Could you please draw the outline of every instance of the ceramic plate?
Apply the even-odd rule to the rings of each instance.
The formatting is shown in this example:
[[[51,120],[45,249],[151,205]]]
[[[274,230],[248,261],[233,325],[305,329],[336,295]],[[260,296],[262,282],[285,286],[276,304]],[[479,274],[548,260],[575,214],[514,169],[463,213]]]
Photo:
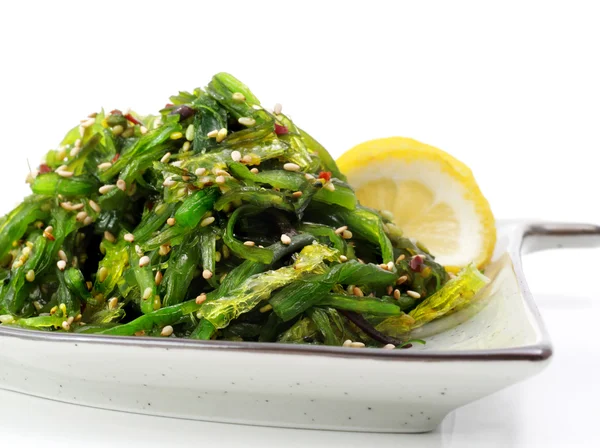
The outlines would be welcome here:
[[[522,252],[565,246],[574,247],[600,245],[600,228],[594,225],[500,223],[495,258],[486,273],[492,280],[472,307],[421,328],[416,336],[426,339],[426,345],[404,350],[358,349],[335,347],[170,339],[113,337],[40,332],[0,326],[0,387],[49,399],[114,410],[191,419],[285,427],[381,432],[423,432],[433,430],[451,410],[536,374],[546,366],[552,354],[551,344],[523,276],[520,257]]]

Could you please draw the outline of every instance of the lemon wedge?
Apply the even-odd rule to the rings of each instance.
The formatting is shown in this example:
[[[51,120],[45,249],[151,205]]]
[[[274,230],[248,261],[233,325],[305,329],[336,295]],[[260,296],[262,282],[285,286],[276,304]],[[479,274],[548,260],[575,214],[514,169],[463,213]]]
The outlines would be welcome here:
[[[349,183],[354,187],[358,198],[362,204],[382,211],[388,211],[393,214],[395,224],[402,229],[405,236],[416,239],[427,247],[440,263],[453,273],[472,262],[479,268],[484,267],[491,258],[496,240],[495,221],[488,202],[481,192],[469,168],[461,162],[441,150],[409,138],[392,137],[369,141],[356,146],[341,156],[337,161],[339,168],[347,175]]]

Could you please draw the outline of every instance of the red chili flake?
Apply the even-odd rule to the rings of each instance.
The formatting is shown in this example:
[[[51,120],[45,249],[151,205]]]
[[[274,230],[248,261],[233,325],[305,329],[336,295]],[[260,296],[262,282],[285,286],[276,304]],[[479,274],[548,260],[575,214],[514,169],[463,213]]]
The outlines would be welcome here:
[[[321,171],[319,174],[318,178],[325,180],[327,182],[331,180],[332,174],[331,172],[327,171]]]
[[[154,208],[154,203],[150,201],[149,200],[146,204],[146,208],[150,211]]]
[[[43,174],[51,172],[53,170],[46,164],[41,164],[38,170],[40,174]]]
[[[123,115],[122,111],[118,110],[119,109],[115,109],[111,111],[110,110],[110,115]]]
[[[275,132],[277,135],[281,135],[288,134],[289,132],[288,128],[285,126],[275,123]]]
[[[165,108],[169,108],[174,106],[175,105],[171,103],[167,103],[165,106]]]
[[[118,152],[116,155],[115,153],[115,155],[111,161],[111,163],[114,163],[119,159],[120,155]]]
[[[138,120],[129,113],[125,115],[125,118],[132,123],[138,125],[143,125],[143,123]]]
[[[412,257],[409,263],[410,268],[414,271],[417,272],[421,272],[423,268],[423,264],[424,260],[422,256],[418,255]]]
[[[410,343],[408,343],[403,345],[399,348],[405,349],[412,348],[413,345]]]

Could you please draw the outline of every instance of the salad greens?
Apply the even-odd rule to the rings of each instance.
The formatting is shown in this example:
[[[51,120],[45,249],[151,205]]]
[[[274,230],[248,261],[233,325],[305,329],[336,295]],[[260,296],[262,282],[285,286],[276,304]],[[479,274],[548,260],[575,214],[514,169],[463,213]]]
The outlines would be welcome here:
[[[453,279],[418,243],[408,238],[385,215],[361,205],[328,151],[276,107],[274,111],[266,110],[248,88],[229,73],[215,75],[206,88],[177,94],[155,117],[116,110],[91,114],[69,132],[61,143],[28,178],[33,193],[0,221],[0,324],[40,330],[132,336],[146,336],[379,347],[405,347],[412,330],[467,305],[487,280],[471,265]]]

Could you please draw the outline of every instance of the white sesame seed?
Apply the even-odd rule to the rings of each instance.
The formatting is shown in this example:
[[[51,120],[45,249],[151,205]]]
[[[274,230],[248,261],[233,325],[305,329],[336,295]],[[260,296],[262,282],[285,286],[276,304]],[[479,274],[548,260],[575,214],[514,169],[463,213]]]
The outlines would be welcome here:
[[[345,340],[342,346],[345,347],[351,347],[349,346],[353,343],[352,342],[351,340]]]
[[[150,264],[150,260],[151,261],[149,256],[142,256],[139,260],[139,265],[140,267],[144,267]]]
[[[185,134],[186,140],[191,141],[194,139],[194,135],[195,131],[194,126],[193,124],[189,124],[187,128]]]
[[[122,180],[124,179],[118,179],[116,183],[117,188],[118,188],[123,191],[125,191],[127,187],[126,181]]]
[[[283,166],[284,170],[291,171],[298,171],[300,170],[300,166],[294,163],[285,163]]]
[[[70,329],[70,325],[67,321],[63,321],[61,325],[61,326],[65,331],[69,331]]]
[[[166,220],[168,221],[166,221],[169,226],[174,226],[176,222],[175,218],[171,217]]]
[[[47,235],[45,234],[52,235],[53,231],[53,227],[52,226],[47,226],[44,230],[45,237]]]
[[[295,198],[300,198],[303,194],[303,192],[301,191],[297,191],[293,193],[292,192],[292,197]]]
[[[405,259],[405,255],[403,254],[402,254],[397,258],[395,263],[398,264]]]
[[[353,342],[350,344],[350,348],[364,348],[365,346],[365,344],[361,342]]]
[[[85,133],[85,130],[86,128],[80,125],[79,128],[79,133],[81,137],[84,137]]]
[[[99,268],[97,275],[97,280],[101,283],[105,281],[109,273],[108,269],[104,266]]]
[[[184,162],[180,160],[178,161],[172,162],[171,165],[172,166],[179,168],[183,163]]]
[[[58,171],[66,171],[68,170],[68,166],[66,165],[62,165],[57,168]]]
[[[248,164],[252,163],[252,159],[253,160],[251,155],[244,155],[241,160],[243,163]]]
[[[67,177],[65,178],[71,177],[75,174],[74,173],[70,171],[57,170],[56,173],[57,174],[62,177]]]
[[[160,160],[161,163],[167,163],[169,160],[171,156],[171,154],[170,152],[166,152],[168,153],[164,154]]]
[[[95,119],[93,118],[89,118],[81,123],[81,126],[85,128],[92,126],[95,122]]]
[[[335,230],[335,234],[341,234],[345,231],[348,230],[348,226],[341,226]]]
[[[105,162],[98,165],[97,166],[98,169],[101,170],[105,170],[111,168],[112,164],[111,162]]]
[[[101,209],[98,204],[94,201],[93,200],[89,200],[89,205],[92,210],[97,213],[100,213]]]
[[[142,296],[143,301],[144,300],[148,300],[152,295],[153,291],[151,287],[146,287]]]
[[[323,187],[327,190],[331,192],[335,191],[335,185],[331,182],[326,182]]]
[[[364,297],[364,295],[361,289],[360,288],[355,286],[353,289],[353,294],[358,297]]]
[[[342,238],[345,239],[351,239],[353,236],[352,232],[348,230],[344,230],[342,233]]]
[[[232,95],[232,97],[233,101],[238,102],[243,102],[247,99],[246,98],[242,93],[238,92],[234,92]]]
[[[208,280],[213,277],[213,273],[209,270],[208,269],[204,269],[202,275],[204,279]]]
[[[252,247],[255,246],[255,242],[253,241],[245,241],[243,244],[246,246]]]
[[[33,282],[35,279],[35,272],[34,270],[30,270],[26,273],[25,277],[28,282]]]
[[[70,150],[69,156],[73,157],[77,156],[81,149],[81,147],[75,146]]]
[[[164,256],[168,254],[170,252],[171,248],[168,244],[164,244],[159,247],[159,255]]]
[[[304,179],[311,181],[311,180],[315,180],[315,178],[312,174],[306,173],[305,173],[304,177],[306,178]]]
[[[202,168],[197,168],[194,173],[197,176],[201,176],[205,174],[206,172],[206,168],[200,167]]]
[[[92,217],[88,216],[84,219],[83,223],[85,227],[86,226],[90,225],[93,221]]]
[[[200,224],[201,227],[205,227],[211,225],[215,220],[215,218],[211,216],[202,220]]]
[[[202,293],[196,297],[195,302],[195,303],[199,305],[206,301],[207,299],[207,295],[204,293]]]
[[[116,297],[112,297],[112,298],[108,300],[108,303],[109,309],[113,310],[116,309],[116,308],[118,304],[118,298]]]
[[[291,244],[292,241],[290,237],[286,234],[282,234],[280,238],[282,244],[287,245]]]
[[[99,191],[100,194],[105,194],[109,192],[116,187],[116,186],[112,184],[108,184],[100,187],[98,191]]]
[[[189,141],[185,141],[182,147],[182,152],[188,152],[191,147],[191,143]]]
[[[144,126],[140,126],[140,132],[143,136],[144,135],[148,132],[148,129]]]
[[[168,187],[170,187],[176,184],[177,183],[170,178],[172,177],[168,177],[168,178],[164,180],[163,185],[163,186]]]
[[[218,184],[224,184],[225,182],[225,177],[221,175],[220,175],[216,177],[215,182]]]
[[[240,151],[235,150],[231,152],[231,157],[233,161],[238,162],[240,161],[242,157]]]
[[[401,298],[401,294],[399,290],[397,289],[396,288],[393,292],[393,295],[396,300],[399,300]]]
[[[254,174],[258,174],[259,173],[259,169],[257,168],[253,168],[249,171]]]
[[[14,263],[13,263],[12,267],[13,269],[17,269],[23,266],[23,262],[24,261],[18,260]]]
[[[131,243],[132,242],[136,239],[135,238],[134,234],[130,233],[128,233],[123,236],[124,240]]]
[[[81,148],[82,144],[82,140],[80,139],[76,139],[76,141],[74,143],[74,147],[79,148]]]
[[[62,260],[59,260],[56,264],[59,270],[64,271],[66,267],[67,264],[66,261]]]
[[[390,261],[390,262],[387,263],[387,268],[390,272],[391,271],[394,269],[394,263]]]
[[[392,344],[385,344],[387,345],[383,346],[383,349],[390,350],[392,350],[396,348],[396,346]]]
[[[110,232],[109,231],[105,231],[104,234],[104,239],[112,243],[114,243],[116,239],[114,235]]]
[[[226,137],[228,133],[227,129],[225,128],[221,128],[218,132],[216,136],[216,139],[217,143],[218,143],[224,140]]]
[[[411,297],[417,299],[421,298],[421,296],[420,294],[416,292],[411,290],[407,290],[406,293]]]
[[[386,290],[386,294],[388,295],[392,295],[393,291],[393,286],[389,285],[391,286],[387,286]]]
[[[207,133],[207,137],[210,138],[214,138],[218,136],[219,130],[216,130],[216,129]]]
[[[408,280],[408,276],[406,275],[404,275],[400,277],[396,280],[396,285],[400,285],[404,283]]]
[[[161,331],[161,336],[166,337],[167,337],[173,334],[173,327],[170,325],[168,325],[164,327],[163,328]]]
[[[248,117],[241,117],[238,119],[238,123],[242,124],[240,125],[249,126],[247,127],[253,126],[256,124],[256,120],[254,118]]]
[[[157,286],[161,284],[163,277],[163,275],[161,271],[160,270],[156,272],[155,279],[155,283]]]
[[[339,258],[341,262],[345,262],[349,260],[348,259],[345,255],[340,255],[340,257]]]
[[[61,260],[68,261],[68,259],[66,253],[62,249],[58,251],[58,255]]]
[[[274,114],[277,115],[281,114],[282,110],[282,105],[280,103],[276,103],[273,110]]]
[[[382,269],[387,271],[388,269],[388,268],[387,264],[382,263],[377,266]]]

